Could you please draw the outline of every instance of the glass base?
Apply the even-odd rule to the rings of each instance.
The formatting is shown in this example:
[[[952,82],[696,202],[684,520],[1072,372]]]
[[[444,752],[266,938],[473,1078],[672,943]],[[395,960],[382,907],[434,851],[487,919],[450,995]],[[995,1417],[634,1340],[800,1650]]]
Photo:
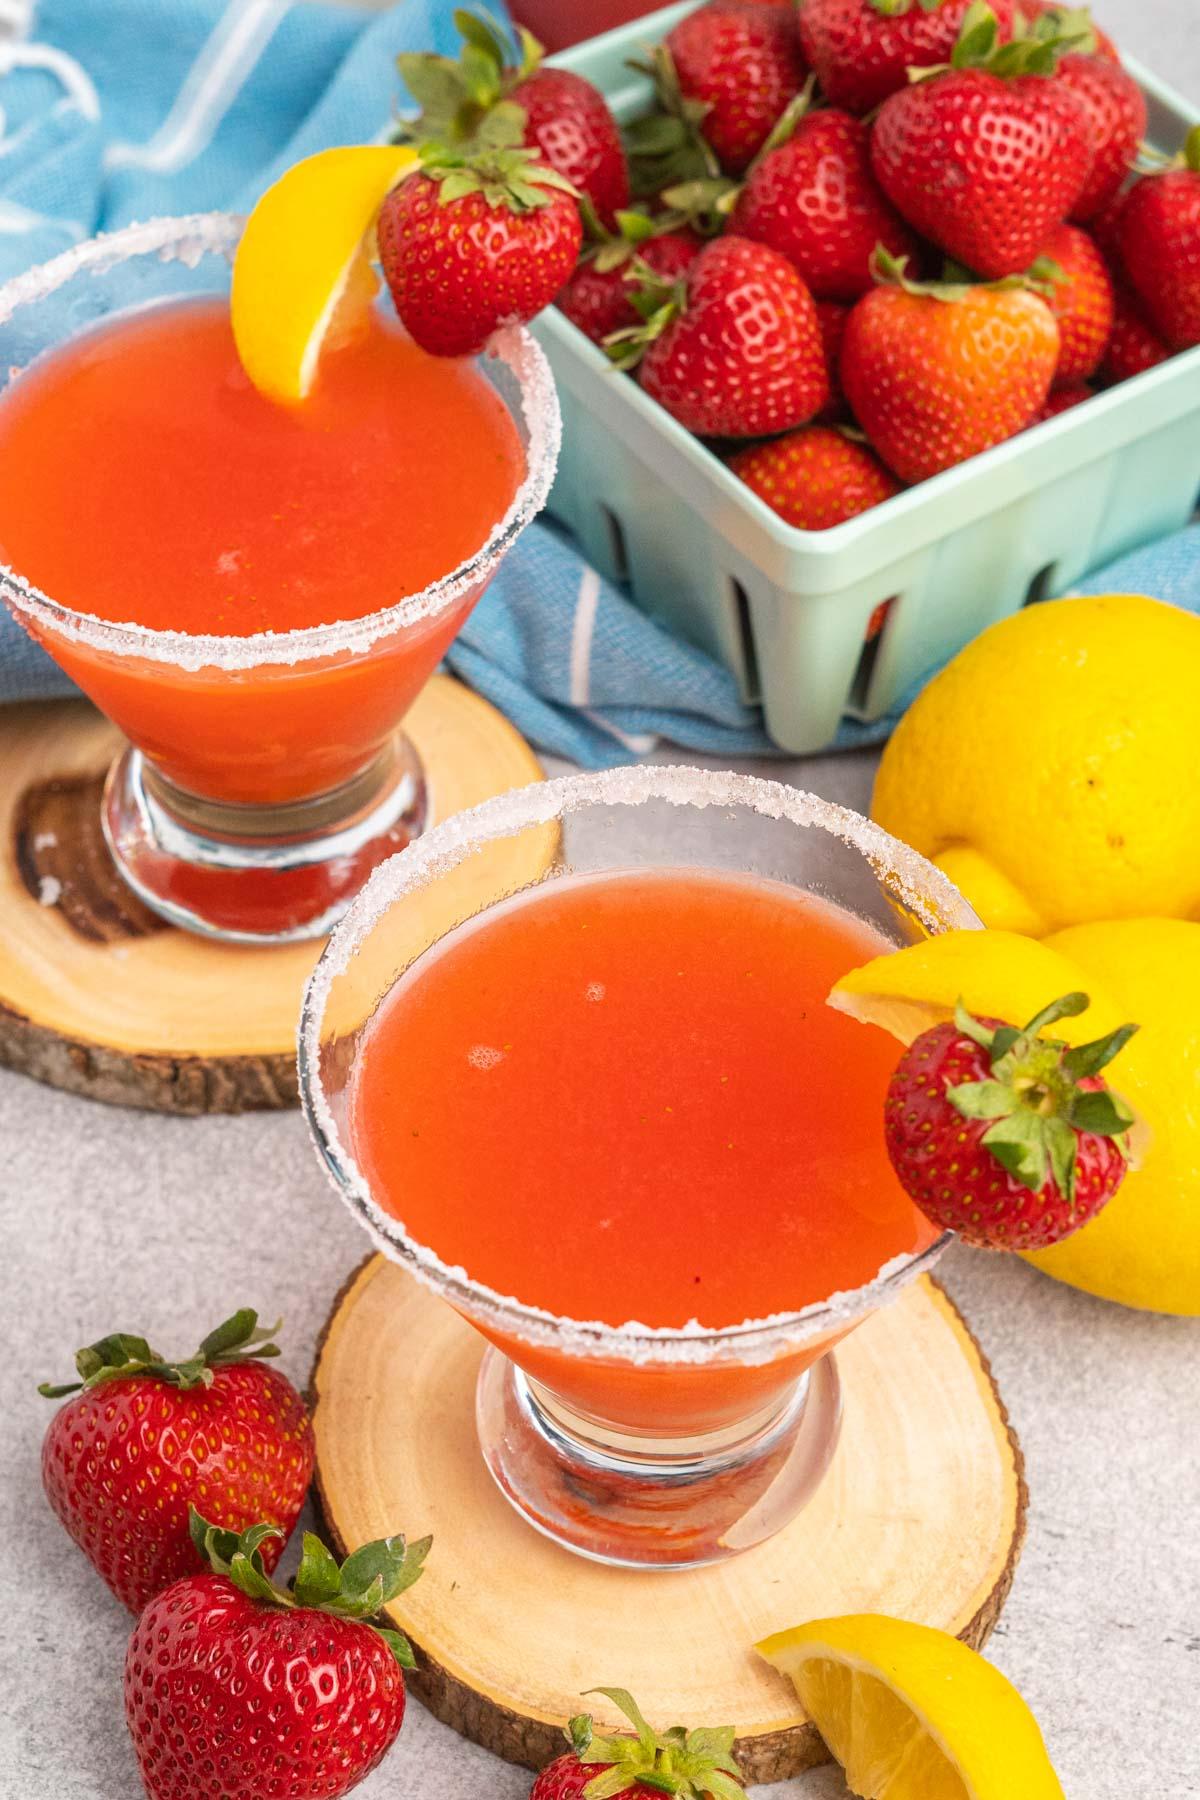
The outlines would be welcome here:
[[[349,784],[311,799],[272,806],[226,804],[205,800],[176,788],[137,749],[127,748],[110,770],[102,803],[102,823],[107,844],[125,881],[150,909],[175,926],[206,937],[235,942],[278,944],[320,937],[332,930],[376,865],[406,847],[424,829],[427,793],[420,761],[408,739],[398,732],[388,748]]]
[[[680,1441],[625,1436],[572,1413],[492,1347],[485,1355],[477,1384],[476,1411],[478,1436],[489,1471],[512,1506],[541,1533],[574,1553],[608,1565],[659,1570],[694,1568],[726,1560],[774,1535],[807,1503],[829,1467],[841,1429],[841,1387],[833,1354],[827,1354],[802,1377],[784,1404],[724,1432]]]

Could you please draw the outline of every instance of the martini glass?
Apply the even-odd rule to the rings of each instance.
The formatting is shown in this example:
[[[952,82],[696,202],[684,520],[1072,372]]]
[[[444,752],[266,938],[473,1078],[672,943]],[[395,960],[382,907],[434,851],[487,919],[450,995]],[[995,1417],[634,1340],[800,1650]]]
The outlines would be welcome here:
[[[522,1293],[496,1292],[474,1270],[414,1236],[364,1174],[355,1078],[366,1043],[397,980],[468,921],[473,942],[484,947],[492,909],[543,901],[557,883],[662,872],[746,879],[832,905],[882,950],[979,921],[938,870],[858,815],[774,782],[688,769],[644,767],[561,780],[514,792],[454,818],[376,871],[327,946],[306,993],[300,1031],[300,1086],[308,1121],[333,1184],[378,1248],[450,1304],[488,1340],[477,1389],[477,1429],[484,1460],[503,1493],[531,1524],[572,1551],[622,1566],[669,1568],[719,1561],[771,1536],[803,1506],[826,1470],[838,1440],[841,1400],[834,1347],[936,1260],[947,1242],[912,1211],[907,1249],[863,1277],[852,1238],[863,1217],[831,1195],[834,1243],[821,1252],[831,1275],[821,1298],[787,1313],[768,1306],[722,1329],[558,1316]],[[584,1261],[595,1251],[590,1195],[567,1181],[555,1225]],[[554,1102],[535,1090],[520,1094],[522,1154],[537,1158],[541,1124]],[[662,1161],[639,1172],[651,1197],[676,1177],[663,1137],[645,1137]],[[536,1232],[514,1212],[507,1223],[531,1277],[541,1255]],[[376,1123],[386,1131],[402,1105],[404,1054],[395,1071],[394,1100]],[[547,872],[533,891],[510,874],[536,865],[539,842]],[[480,1159],[477,1203],[494,1207],[484,1158]],[[836,1160],[855,1152],[830,1118]],[[802,1208],[808,1168],[803,1156],[796,1170],[797,1209]],[[622,1254],[638,1256],[643,1235],[633,1230],[622,1238]],[[605,1129],[580,1106],[578,1131]],[[429,1045],[402,1046],[416,1069]],[[522,979],[539,981],[536,953]],[[823,1006],[811,1029],[830,1030]]]
[[[561,419],[549,367],[527,332],[512,326],[499,333],[478,365],[500,395],[525,450],[525,474],[509,506],[475,554],[421,592],[395,595],[381,573],[379,608],[363,618],[241,636],[205,635],[109,621],[77,609],[70,594],[42,592],[17,569],[0,566],[0,593],[18,620],[130,740],[110,770],[103,801],[104,835],[126,881],[155,912],[184,929],[232,941],[283,942],[326,934],[373,867],[420,834],[427,810],[423,770],[399,725],[509,548],[546,501],[557,457]],[[107,318],[167,300],[226,295],[243,220],[230,214],[157,219],[93,239],[0,287],[0,392],[32,363]]]

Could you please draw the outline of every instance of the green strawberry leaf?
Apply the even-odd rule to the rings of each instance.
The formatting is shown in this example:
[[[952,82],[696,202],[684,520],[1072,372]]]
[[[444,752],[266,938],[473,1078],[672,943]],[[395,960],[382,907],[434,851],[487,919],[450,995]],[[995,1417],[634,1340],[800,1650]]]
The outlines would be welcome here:
[[[988,60],[997,46],[999,35],[999,26],[997,17],[985,0],[975,0],[964,16],[958,39],[951,56],[951,66],[955,69],[964,69]]]
[[[1015,1102],[1012,1088],[998,1081],[980,1081],[956,1086],[947,1090],[946,1097],[962,1117],[970,1119],[995,1119],[1007,1117],[1014,1109]]]
[[[316,1607],[341,1593],[342,1576],[336,1559],[320,1539],[314,1533],[306,1532],[303,1537],[303,1549],[301,1562],[293,1583],[293,1592],[300,1605]]]
[[[417,1666],[414,1654],[408,1639],[400,1632],[392,1628],[376,1626],[374,1628],[378,1634],[388,1645],[401,1669],[405,1671],[413,1671]]]
[[[1034,1193],[1045,1185],[1049,1172],[1049,1159],[1045,1120],[1031,1112],[1017,1111],[1000,1120],[985,1133],[981,1141],[1013,1177]]]
[[[633,1697],[626,1689],[598,1687],[587,1692],[601,1694],[612,1702],[634,1726],[638,1742],[644,1753],[653,1758],[658,1745],[657,1735],[649,1725]]]
[[[1135,1115],[1126,1102],[1110,1090],[1082,1092],[1073,1100],[1068,1116],[1070,1124],[1076,1131],[1102,1137],[1117,1138],[1122,1136],[1135,1124]]]
[[[1139,1030],[1138,1025],[1126,1024],[1104,1037],[1067,1051],[1062,1060],[1063,1070],[1075,1081],[1096,1075],[1112,1061]]]
[[[485,12],[475,12],[457,8],[452,15],[454,24],[466,43],[491,59],[498,69],[505,67],[510,59],[511,47],[497,21]]]

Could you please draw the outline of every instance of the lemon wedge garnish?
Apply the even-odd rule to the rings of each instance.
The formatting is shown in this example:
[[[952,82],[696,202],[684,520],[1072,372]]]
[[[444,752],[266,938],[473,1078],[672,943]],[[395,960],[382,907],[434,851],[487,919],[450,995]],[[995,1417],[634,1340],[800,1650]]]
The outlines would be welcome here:
[[[407,145],[367,145],[329,149],[296,163],[263,194],[249,217],[234,260],[230,316],[238,355],[249,378],[269,398],[292,403],[304,400],[312,389],[323,347],[347,338],[366,317],[379,285],[371,260],[372,228],[389,190],[418,165],[418,153]]]
[[[1081,989],[1088,992],[1093,1003],[1085,1016],[1056,1021],[1053,1034],[1070,1043],[1089,1041],[1123,1022],[1103,987],[1084,977],[1077,963],[1047,944],[1007,931],[954,931],[868,962],[841,978],[828,997],[830,1005],[862,1022],[880,1026],[904,1044],[951,1016],[960,996],[973,1014],[1021,1025],[1058,996]]]
[[[868,1800],[1063,1800],[1063,1790],[1051,1764],[1038,1725],[1020,1695],[998,1670],[952,1635],[932,1628],[878,1615],[865,1614],[815,1622],[770,1637],[755,1646],[762,1657],[793,1682],[802,1705],[844,1771],[851,1792]]]

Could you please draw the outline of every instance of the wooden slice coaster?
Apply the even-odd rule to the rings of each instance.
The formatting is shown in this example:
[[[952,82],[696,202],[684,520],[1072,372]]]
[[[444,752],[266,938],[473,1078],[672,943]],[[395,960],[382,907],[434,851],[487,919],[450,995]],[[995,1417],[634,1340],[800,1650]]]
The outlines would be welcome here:
[[[0,708],[0,844],[0,1063],[74,1093],[121,1105],[186,1114],[287,1107],[296,1104],[295,1037],[303,987],[322,946],[319,942],[264,948],[210,942],[168,927],[123,886],[99,828],[103,778],[122,742],[116,730],[84,700]],[[426,769],[431,823],[542,776],[529,744],[492,706],[450,677],[434,676],[412,710],[405,725]],[[511,885],[537,877],[548,858],[528,834],[509,848]]]
[[[662,1574],[602,1568],[558,1548],[523,1523],[493,1486],[474,1438],[474,1385],[484,1345],[473,1329],[397,1266],[375,1256],[361,1267],[336,1301],[314,1368],[317,1487],[329,1531],[342,1552],[389,1533],[434,1534],[434,1548],[421,1581],[388,1610],[418,1650],[414,1690],[436,1716],[508,1760],[539,1768],[563,1750],[562,1726],[596,1684],[629,1687],[655,1724],[737,1725],[739,1760],[749,1780],[775,1782],[828,1759],[788,1683],[757,1658],[751,1645],[770,1633],[810,1619],[859,1611],[880,1611],[949,1629],[977,1647],[987,1639],[1009,1592],[1023,1536],[1027,1498],[1020,1450],[983,1354],[943,1290],[927,1277],[851,1335],[837,1353],[845,1397],[845,1424],[832,1468],[808,1508],[773,1540],[722,1566]],[[625,1727],[608,1703],[594,1695],[586,1704],[607,1727]]]

